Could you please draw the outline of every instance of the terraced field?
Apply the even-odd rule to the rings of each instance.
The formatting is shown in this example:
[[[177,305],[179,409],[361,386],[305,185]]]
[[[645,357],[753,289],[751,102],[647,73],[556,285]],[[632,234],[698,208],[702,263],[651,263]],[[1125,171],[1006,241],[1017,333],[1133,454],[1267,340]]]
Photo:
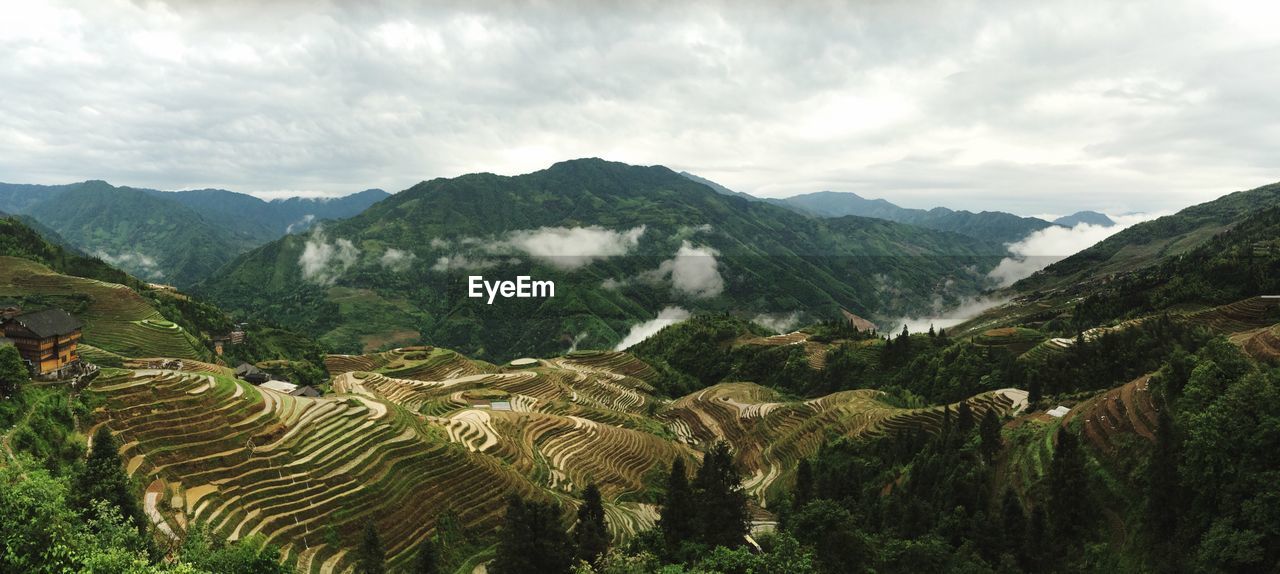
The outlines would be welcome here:
[[[1249,355],[1261,361],[1274,362],[1280,361],[1280,324],[1256,332],[1244,341],[1244,349]]]
[[[834,345],[830,343],[822,343],[810,340],[810,334],[802,331],[796,331],[791,333],[762,337],[751,337],[738,340],[736,344],[743,345],[780,346],[789,345],[799,345],[803,348],[808,365],[815,370],[822,370],[826,365],[826,356]]]
[[[1272,297],[1254,297],[1188,315],[1188,319],[1218,332],[1227,333],[1237,333],[1249,331],[1272,325],[1280,321],[1280,298]]]
[[[353,565],[348,555],[366,520],[375,521],[394,567],[404,565],[416,543],[433,532],[435,516],[446,508],[456,510],[467,527],[480,534],[495,532],[506,493],[560,500],[568,523],[586,483],[599,484],[614,537],[625,538],[652,526],[658,515],[650,491],[677,457],[696,468],[703,449],[718,440],[727,440],[739,455],[752,497],[762,507],[790,481],[797,461],[813,455],[823,442],[839,437],[869,436],[911,429],[939,430],[943,407],[904,409],[885,404],[876,390],[847,391],[808,401],[784,400],[769,389],[749,383],[721,384],[670,402],[653,396],[653,369],[627,353],[591,352],[498,367],[442,349],[417,347],[366,355],[328,357],[334,394],[314,399],[289,396],[238,382],[222,367],[189,359],[126,359],[127,374],[99,378],[90,389],[105,400],[97,419],[122,437],[128,472],[147,486],[143,506],[160,531],[179,538],[195,522],[233,540],[258,533],[279,546],[305,572],[345,572]],[[1025,392],[1004,389],[968,400],[975,412],[1016,412],[1025,402]]]
[[[1137,435],[1154,442],[1158,410],[1149,389],[1149,374],[1101,394],[1073,408],[1063,422],[1069,422],[1078,418],[1082,420],[1083,435],[1094,447],[1106,451],[1114,451],[1113,439],[1121,435]]]
[[[364,521],[376,523],[393,566],[406,563],[414,546],[433,530],[433,515],[448,507],[457,512],[466,526],[484,531],[496,527],[505,494],[515,491],[525,496],[544,496],[517,472],[494,459],[468,452],[396,405],[356,395],[313,399],[287,396],[214,374],[161,370],[137,370],[128,375],[98,379],[90,389],[104,398],[106,405],[96,413],[102,423],[121,436],[128,471],[148,487],[148,513],[162,531],[182,533],[196,520],[231,540],[259,533],[282,549],[305,572],[341,572],[352,566],[346,549],[355,546]],[[341,542],[336,548],[328,540],[336,533]]]
[[[685,443],[702,449],[718,440],[725,440],[734,448],[747,476],[745,488],[764,507],[779,487],[788,484],[799,461],[816,453],[823,442],[841,437],[872,436],[913,429],[940,432],[944,415],[942,406],[919,409],[904,409],[890,406],[880,401],[881,392],[870,390],[846,391],[803,402],[782,401],[775,391],[750,383],[728,383],[714,386],[675,401],[655,415]],[[976,415],[981,416],[989,408],[1003,414],[1012,413],[1025,406],[1025,392],[1007,389],[980,395],[968,400]]]
[[[69,310],[85,323],[83,335],[86,343],[110,353],[129,357],[155,356],[210,360],[210,353],[193,337],[158,313],[144,298],[125,286],[59,274],[40,264],[21,258],[0,257],[0,297],[29,297]]]

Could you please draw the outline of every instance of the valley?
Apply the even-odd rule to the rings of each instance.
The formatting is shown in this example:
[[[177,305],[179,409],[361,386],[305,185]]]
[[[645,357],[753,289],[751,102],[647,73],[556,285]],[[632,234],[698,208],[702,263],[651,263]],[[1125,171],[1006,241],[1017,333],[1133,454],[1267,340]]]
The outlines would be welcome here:
[[[1274,292],[1276,209],[1240,210],[1223,231],[1205,235],[1199,226],[1164,241],[1185,246],[1128,272],[1053,282],[1055,267],[1009,289],[1011,300],[953,328],[884,334],[834,298],[855,292],[841,281],[793,316],[823,317],[782,333],[746,319],[766,309],[643,295],[663,289],[641,285],[598,290],[605,301],[637,306],[632,315],[587,304],[582,280],[653,266],[671,246],[653,223],[633,234],[637,255],[616,258],[560,253],[573,267],[524,251],[525,264],[569,283],[527,311],[548,323],[540,331],[511,316],[513,299],[494,302],[508,326],[496,327],[459,299],[424,308],[407,285],[424,276],[411,269],[371,271],[357,261],[318,291],[290,277],[313,242],[371,252],[382,232],[359,232],[363,215],[318,232],[289,236],[244,255],[237,277],[259,277],[253,297],[283,309],[337,309],[327,317],[278,326],[250,313],[242,321],[194,294],[142,281],[56,243],[14,218],[0,228],[0,299],[15,310],[61,308],[84,324],[77,357],[95,368],[82,377],[21,382],[0,413],[14,428],[5,438],[12,484],[33,485],[31,477],[80,486],[98,441],[114,442],[119,484],[149,541],[187,560],[204,560],[199,552],[250,552],[270,568],[319,573],[361,572],[371,531],[390,570],[412,570],[426,548],[437,548],[450,571],[471,572],[510,563],[513,504],[548,509],[548,534],[576,532],[583,512],[598,505],[605,541],[618,556],[673,564],[707,564],[681,553],[707,547],[662,541],[672,527],[677,468],[697,469],[695,487],[711,496],[703,471],[731,452],[730,496],[739,497],[750,560],[782,560],[788,540],[815,540],[798,547],[830,573],[855,558],[884,571],[916,571],[936,562],[894,548],[918,535],[949,564],[1044,563],[1036,548],[1068,549],[1095,539],[1121,540],[1076,565],[1155,563],[1141,537],[1151,528],[1143,491],[1175,425],[1188,435],[1180,455],[1196,461],[1211,449],[1267,448],[1249,441],[1227,448],[1195,430],[1272,417],[1273,401],[1238,403],[1238,393],[1274,394],[1280,303]],[[838,248],[853,254],[888,236],[916,255],[898,260],[879,254],[874,269],[924,277],[984,258],[984,248],[960,243],[954,261],[912,266],[945,238],[876,220],[836,218],[826,223],[769,210],[765,215],[814,233],[839,234]],[[644,317],[642,303],[687,304],[696,310],[623,351],[607,350],[613,339],[576,337],[583,349],[540,355],[515,350],[560,347],[573,330],[546,304],[570,299],[573,312],[618,331]],[[728,257],[734,244],[707,237],[731,297],[734,273],[849,270],[841,258]],[[415,321],[433,308],[450,309],[447,325],[472,324],[454,339],[492,330],[468,351],[414,340],[433,332]],[[973,554],[958,554],[941,533],[992,524],[1001,511],[995,537],[1042,536],[1023,547],[953,531],[974,546]],[[378,337],[380,348],[335,349],[304,334],[314,324],[332,325],[328,337]],[[1182,467],[1172,473],[1188,484],[1215,485],[1221,479]],[[1159,219],[1116,236],[1145,238],[1171,224]],[[862,556],[867,545],[823,542],[835,535],[863,537],[881,553]],[[345,323],[360,317],[375,319],[385,304],[392,322]],[[1081,528],[1036,526],[1038,520],[1069,520]],[[247,265],[262,257],[280,263],[272,270]],[[1063,504],[1067,491],[1087,496],[1087,502]],[[493,341],[524,342],[497,353]],[[727,201],[701,189],[708,206]],[[632,169],[590,163],[573,169]],[[1188,532],[1208,532],[1203,523],[1187,522]],[[1196,552],[1218,552],[1204,538]]]

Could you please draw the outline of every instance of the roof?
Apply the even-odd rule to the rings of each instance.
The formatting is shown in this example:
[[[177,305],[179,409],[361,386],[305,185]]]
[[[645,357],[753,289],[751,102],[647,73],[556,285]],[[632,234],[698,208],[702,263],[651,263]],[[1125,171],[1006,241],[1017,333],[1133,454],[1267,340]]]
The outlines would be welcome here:
[[[297,385],[288,382],[276,380],[270,380],[259,385],[260,388],[265,388],[282,393],[291,394],[297,389]]]
[[[234,372],[237,377],[242,377],[251,374],[261,373],[262,371],[255,366],[247,363],[242,363],[235,368]]]
[[[320,397],[321,393],[316,389],[310,386],[301,386],[289,394],[293,396],[312,397]]]
[[[1054,417],[1060,418],[1064,416],[1071,411],[1070,409],[1064,406],[1059,405],[1053,409],[1047,411],[1047,414]]]
[[[12,322],[19,324],[39,337],[51,337],[69,334],[82,328],[84,324],[63,310],[55,308],[21,314],[13,318]]]

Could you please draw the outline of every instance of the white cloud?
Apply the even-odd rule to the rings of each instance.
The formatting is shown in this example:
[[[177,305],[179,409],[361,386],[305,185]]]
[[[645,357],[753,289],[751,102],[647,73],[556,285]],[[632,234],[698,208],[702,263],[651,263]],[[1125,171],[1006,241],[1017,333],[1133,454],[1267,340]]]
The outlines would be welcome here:
[[[394,248],[388,248],[380,258],[379,263],[384,267],[397,272],[403,272],[408,270],[416,258],[416,255],[410,252]]]
[[[1117,224],[1109,227],[1083,224],[1070,228],[1059,226],[1049,227],[1033,232],[1020,241],[1007,245],[1011,255],[1003,259],[988,275],[1002,286],[1007,286],[1027,277],[1049,265],[1083,250],[1132,225],[1158,217],[1158,215],[1142,214],[1107,215]]]
[[[439,272],[443,272],[455,270],[479,270],[493,267],[497,265],[498,261],[480,258],[471,258],[464,255],[440,256],[430,269]]]
[[[932,326],[935,330],[949,328],[975,317],[984,311],[1008,302],[1010,298],[989,298],[981,297],[966,299],[955,307],[944,311],[939,309],[936,315],[921,317],[901,317],[889,322],[890,327],[881,334],[897,335],[905,324],[911,333],[924,333]]]
[[[1280,67],[1280,37],[1274,32],[1274,3],[1191,0],[980,2],[911,3],[895,2],[756,3],[747,11],[729,2],[608,4],[585,9],[578,3],[122,2],[8,1],[0,26],[0,171],[8,181],[57,184],[99,177],[120,184],[167,189],[212,187],[338,194],[374,186],[396,191],[428,178],[475,172],[525,173],[562,159],[593,156],[687,170],[739,190],[774,197],[825,189],[866,193],[912,207],[945,206],[1026,213],[1171,209],[1275,180],[1274,152],[1280,145],[1280,75],[1257,72]]]
[[[311,214],[306,214],[303,218],[296,222],[289,224],[286,229],[286,234],[291,234],[295,232],[295,230],[299,231],[307,229],[315,220],[315,215]]]
[[[670,280],[673,289],[677,294],[697,298],[710,298],[720,295],[724,289],[724,281],[719,272],[717,259],[718,251],[710,247],[695,247],[688,241],[683,241],[681,246],[673,258],[663,261],[657,269],[642,273],[641,279],[652,282],[657,282]]]
[[[159,269],[157,261],[152,257],[139,252],[128,252],[113,254],[100,249],[93,252],[94,256],[113,266],[129,270],[133,273],[147,279],[154,280],[161,279],[165,276],[163,270]]]
[[[790,332],[799,324],[800,318],[800,314],[797,310],[790,313],[765,313],[757,314],[751,321],[766,328],[776,333],[786,333]]]
[[[331,285],[349,268],[357,262],[360,252],[351,241],[341,238],[330,244],[322,229],[317,227],[308,239],[298,261],[304,280],[321,285]]]
[[[666,327],[686,320],[691,316],[690,312],[680,307],[668,306],[659,312],[658,316],[654,319],[633,325],[627,335],[616,345],[615,350],[622,351],[641,342]]]
[[[564,269],[575,269],[596,260],[614,256],[624,255],[637,246],[646,228],[642,225],[623,231],[616,231],[597,226],[567,228],[563,227],[545,227],[534,230],[520,230],[509,233],[504,240],[490,245],[489,250],[497,252],[507,249],[518,250],[552,265]]]

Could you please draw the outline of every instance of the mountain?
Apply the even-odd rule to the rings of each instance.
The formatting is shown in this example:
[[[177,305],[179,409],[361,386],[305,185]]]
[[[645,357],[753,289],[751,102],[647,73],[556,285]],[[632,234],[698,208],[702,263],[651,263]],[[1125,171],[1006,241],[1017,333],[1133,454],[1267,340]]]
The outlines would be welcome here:
[[[186,286],[207,277],[239,254],[295,230],[307,229],[316,222],[350,217],[389,195],[381,190],[368,190],[341,198],[295,198],[267,201],[248,195],[222,190],[200,190],[173,192],[112,186],[100,180],[56,186],[0,184],[0,209],[29,217],[45,236],[102,258],[148,280]]]
[[[1015,286],[1023,292],[1057,286],[1071,285],[1113,275],[1127,273],[1156,264],[1194,249],[1221,233],[1229,230],[1256,212],[1280,205],[1280,182],[1247,191],[1235,192],[1212,201],[1186,208],[1174,214],[1132,226],[1111,236],[1095,245],[1053,264]]]
[[[102,181],[92,181],[67,188],[48,200],[31,206],[27,212],[30,216],[53,229],[72,245],[147,280],[186,285],[212,273],[239,253],[255,245],[255,238],[242,234],[234,234],[208,221],[195,211],[142,190],[114,187]]]
[[[389,196],[388,192],[378,189],[371,189],[342,197],[330,198],[304,198],[298,197],[266,201],[250,195],[217,189],[204,189],[172,192],[153,191],[153,193],[182,204],[200,213],[211,222],[254,238],[261,244],[292,232],[305,230],[315,222],[348,218],[361,212],[371,205]]]
[[[813,317],[834,317],[844,308],[864,316],[890,317],[931,309],[937,304],[977,293],[987,285],[985,274],[1005,252],[1000,244],[869,218],[815,219],[769,204],[721,194],[661,166],[643,167],[587,159],[563,162],[541,171],[509,178],[485,173],[424,182],[374,205],[361,214],[307,235],[291,235],[248,253],[197,288],[224,307],[300,329],[342,350],[359,351],[396,343],[429,342],[490,359],[564,351],[574,339],[598,347],[615,345],[638,322],[651,320],[664,308],[745,313],[800,313]],[[466,296],[469,275],[508,278],[524,275],[556,282],[556,294],[550,299],[509,299],[493,304]]]
[[[1106,215],[1098,212],[1090,211],[1080,211],[1069,215],[1057,218],[1052,223],[1070,228],[1080,224],[1086,224],[1105,227],[1110,227],[1115,225],[1114,221]]]
[[[1055,224],[1037,218],[1025,217],[1003,212],[985,212],[976,213],[939,207],[928,210],[903,208],[883,199],[866,199],[854,193],[822,191],[789,197],[781,201],[802,211],[824,217],[836,217],[852,215],[885,219],[941,231],[955,232],[972,237],[1004,243],[1019,241],[1031,233]]]

